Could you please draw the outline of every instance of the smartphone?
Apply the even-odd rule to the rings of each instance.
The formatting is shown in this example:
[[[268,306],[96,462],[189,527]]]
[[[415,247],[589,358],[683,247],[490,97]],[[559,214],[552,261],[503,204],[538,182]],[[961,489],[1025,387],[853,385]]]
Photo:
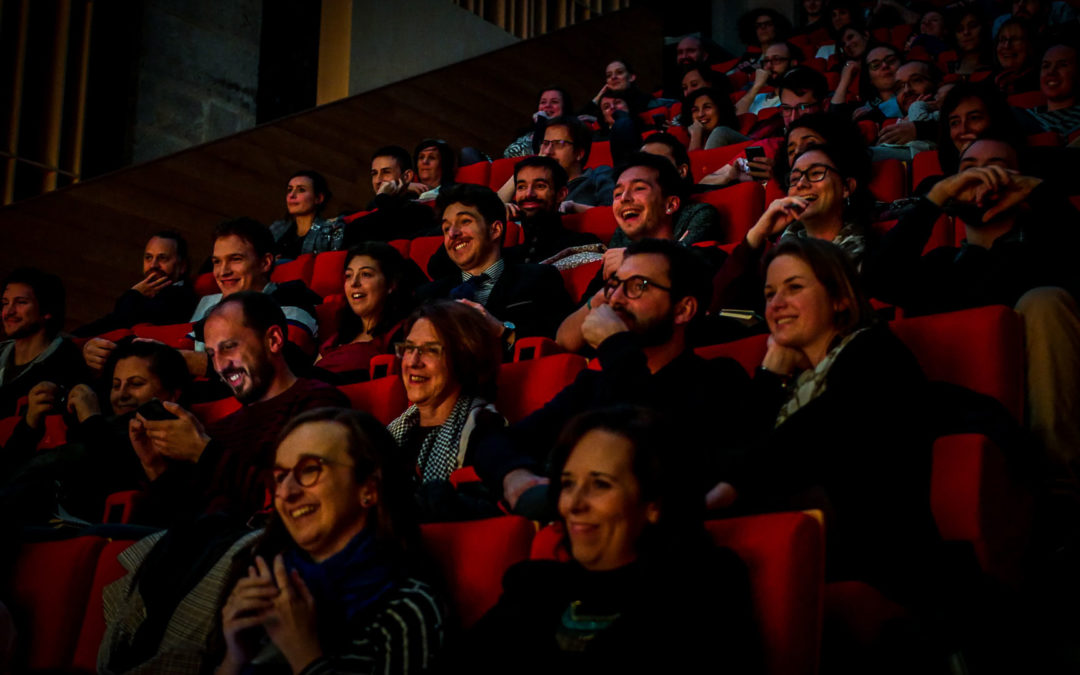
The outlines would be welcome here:
[[[766,155],[764,149],[760,146],[750,146],[745,149],[745,154],[747,161],[752,161],[764,159]]]
[[[167,420],[178,419],[178,417],[166,409],[159,399],[153,399],[141,405],[136,412],[148,420]]]

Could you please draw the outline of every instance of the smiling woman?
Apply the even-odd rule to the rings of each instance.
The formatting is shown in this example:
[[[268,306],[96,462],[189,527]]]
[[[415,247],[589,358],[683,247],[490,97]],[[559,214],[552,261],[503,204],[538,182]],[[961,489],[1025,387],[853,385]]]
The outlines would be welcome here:
[[[294,259],[303,254],[338,250],[342,248],[344,235],[344,222],[337,218],[326,219],[321,216],[332,195],[326,179],[318,172],[303,169],[290,176],[286,190],[287,217],[270,224],[269,228],[273,236],[275,258]]]
[[[723,653],[725,672],[756,672],[757,646],[745,567],[732,551],[713,548],[703,528],[703,500],[687,471],[691,444],[680,444],[677,429],[651,410],[626,406],[594,410],[569,421],[552,456],[550,499],[556,503],[570,561],[531,561],[518,564],[506,573],[501,600],[475,627],[455,660],[454,672],[494,672],[516,655],[529,654],[529,664],[522,672],[691,672],[718,653]]]

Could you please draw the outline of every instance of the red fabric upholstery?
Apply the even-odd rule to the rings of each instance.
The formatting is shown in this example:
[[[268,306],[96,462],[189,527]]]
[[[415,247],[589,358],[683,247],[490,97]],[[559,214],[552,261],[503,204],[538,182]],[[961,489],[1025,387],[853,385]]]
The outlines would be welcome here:
[[[421,527],[423,541],[433,559],[439,563],[463,628],[470,627],[497,602],[502,590],[502,577],[510,566],[527,559],[535,529],[532,521],[516,516],[463,522],[426,524]]]
[[[109,541],[102,549],[95,568],[81,629],[79,633],[72,662],[72,668],[77,671],[96,672],[96,663],[98,651],[105,629],[103,610],[102,592],[105,586],[121,578],[127,572],[117,560],[117,556],[133,543],[132,541]]]
[[[524,234],[523,229],[518,222],[510,220],[505,221],[505,231],[503,247],[511,247],[521,244],[524,240]]]
[[[432,256],[443,244],[443,237],[436,235],[434,236],[419,237],[412,240],[409,249],[409,254],[412,259],[426,275],[428,262]]]
[[[102,523],[127,523],[131,522],[135,511],[144,495],[137,490],[126,490],[113,493],[106,498],[102,517]]]
[[[859,131],[868,145],[875,145],[879,129],[878,124],[875,122],[867,120],[862,120],[857,123]]]
[[[404,257],[408,258],[411,241],[408,239],[396,239],[387,242],[392,246]]]
[[[44,426],[45,432],[37,447],[40,450],[48,449],[57,447],[67,442],[67,427],[61,414],[50,414],[45,416],[44,421]]]
[[[455,173],[455,181],[459,183],[467,183],[486,186],[489,184],[491,167],[490,162],[484,161],[465,166],[458,167]]]
[[[566,351],[550,338],[535,336],[518,339],[514,344],[514,348],[513,361],[522,361],[540,358],[546,356],[564,353]]]
[[[13,432],[15,427],[22,418],[22,416],[15,415],[1,419],[0,420],[0,447],[6,445]]]
[[[409,405],[401,378],[396,376],[380,378],[366,382],[340,386],[339,390],[348,397],[353,408],[367,411],[384,424],[388,424],[399,416]]]
[[[597,260],[570,269],[560,270],[565,288],[572,299],[577,300],[582,297],[594,277],[602,265],[602,260]]]
[[[20,629],[20,640],[25,648],[27,670],[67,669],[74,651],[79,629],[84,619],[85,609],[99,553],[105,544],[103,539],[96,537],[79,537],[74,539],[24,544],[16,562],[12,612]]]
[[[722,189],[705,192],[698,196],[698,200],[715,206],[722,215],[725,228],[721,243],[740,242],[765,210],[765,188],[754,180],[736,184]]]
[[[1025,92],[1009,95],[1007,99],[1008,104],[1012,107],[1025,109],[1038,107],[1046,104],[1047,100],[1046,95],[1040,90]]]
[[[886,202],[892,202],[907,196],[908,192],[906,171],[902,162],[895,159],[888,159],[873,163],[869,189],[876,199]]]
[[[497,381],[498,391],[496,407],[510,422],[516,422],[544,405],[569,384],[586,365],[586,359],[578,355],[566,353],[530,360],[503,364],[500,368]]]
[[[294,260],[284,263],[275,265],[270,277],[272,281],[278,283],[295,280],[299,280],[309,283],[311,276],[315,260],[315,255],[310,254],[303,254]]]
[[[595,235],[605,244],[610,241],[618,226],[611,206],[595,206],[582,213],[564,216],[562,220],[564,226],[568,229],[579,232],[587,232]]]
[[[194,282],[194,288],[197,295],[201,296],[212,295],[221,292],[214,278],[212,273],[208,272],[197,276]]]
[[[371,379],[389,376],[399,376],[401,371],[401,361],[394,353],[388,354],[379,354],[372,357],[369,361],[369,371]]]
[[[700,182],[703,177],[721,168],[743,153],[746,147],[760,144],[760,141],[751,140],[711,149],[693,151],[689,153],[693,177],[695,182]]]
[[[915,355],[928,378],[955,383],[997,398],[1019,420],[1023,420],[1024,394],[1023,333],[1019,314],[1004,306],[989,306],[980,308],[900,320],[890,324],[893,330]]]
[[[916,188],[927,177],[943,174],[937,151],[924,151],[915,155],[912,161],[912,183]]]
[[[610,141],[597,141],[592,143],[588,160],[585,165],[585,169],[589,169],[600,166],[612,166],[613,160],[610,145]]]
[[[96,337],[116,342],[133,334],[132,330],[125,328],[120,328],[95,336]],[[93,337],[85,337],[87,338],[73,338],[72,341],[81,348]]]
[[[491,165],[488,186],[497,191],[513,176],[513,170],[516,163],[522,159],[522,157],[516,157],[512,158],[500,158],[493,161]]]
[[[323,301],[320,305],[316,306],[316,316],[318,328],[318,339],[320,343],[324,343],[337,333],[338,327],[338,312],[346,303],[344,294],[338,293],[324,297]]]
[[[743,113],[738,115],[738,125],[736,129],[738,132],[745,135],[749,133],[758,120],[758,116],[752,113]],[[735,92],[741,97],[744,94],[741,92]]]
[[[309,287],[320,296],[325,296],[343,293],[343,273],[347,251],[328,251],[315,256],[310,277]]]
[[[1051,147],[1064,146],[1066,143],[1066,139],[1058,133],[1053,131],[1049,131],[1027,136],[1028,145],[1035,147]]]
[[[191,332],[193,324],[189,322],[177,324],[167,325],[138,324],[132,327],[132,331],[137,337],[157,340],[177,349],[194,349],[194,340],[188,337]]]
[[[220,400],[202,403],[195,403],[191,405],[191,411],[204,425],[212,423],[240,409],[243,405],[234,397],[229,397]]]
[[[766,334],[744,338],[736,341],[714,345],[699,347],[695,349],[695,353],[706,359],[712,359],[720,357],[734,358],[751,376],[756,368],[761,365],[766,351]]]

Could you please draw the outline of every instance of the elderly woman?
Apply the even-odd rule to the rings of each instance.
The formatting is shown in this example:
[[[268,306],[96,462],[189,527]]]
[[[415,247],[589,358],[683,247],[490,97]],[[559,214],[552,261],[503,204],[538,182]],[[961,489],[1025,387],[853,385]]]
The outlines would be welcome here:
[[[533,115],[533,123],[534,127],[548,120],[565,115],[570,115],[573,111],[573,106],[570,96],[563,87],[552,86],[541,90],[538,97],[537,110]],[[504,157],[524,157],[534,154],[534,146],[533,142],[534,128],[530,128],[504,150]]]
[[[691,151],[720,147],[747,140],[746,136],[737,131],[739,124],[734,105],[729,98],[720,91],[709,88],[701,88],[688,94],[683,101],[681,116],[681,122],[687,129],[690,139],[687,149]]]
[[[287,217],[274,222],[269,226],[275,242],[273,251],[276,257],[282,259],[294,259],[302,254],[338,250],[343,247],[344,235],[344,224],[339,218],[325,219],[321,215],[332,195],[326,180],[322,175],[314,171],[303,170],[295,173],[289,178],[286,195]]]
[[[1036,32],[1034,27],[1024,19],[1012,18],[1002,24],[997,34],[995,45],[996,72],[994,78],[994,82],[998,90],[1007,96],[1039,89],[1038,54],[1036,50]]]
[[[730,550],[712,548],[702,525],[702,493],[687,486],[694,484],[692,446],[677,443],[678,429],[647,408],[617,407],[587,412],[569,421],[552,455],[550,497],[556,506],[570,560],[564,562],[541,560],[520,563],[506,573],[500,602],[475,626],[451,661],[453,672],[505,672],[508,663],[518,672],[694,672],[721,653],[725,673],[756,672],[756,640],[744,565]]]
[[[392,353],[393,340],[400,339],[400,325],[411,306],[410,265],[393,246],[380,242],[366,242],[350,249],[346,257],[344,269],[344,293],[346,301],[339,312],[337,333],[323,345],[317,365],[321,368],[336,373],[356,373],[366,375],[372,356]]]
[[[931,444],[925,379],[912,353],[883,325],[874,325],[872,312],[849,256],[834,244],[812,238],[784,240],[766,256],[765,313],[770,332],[768,348],[754,383],[776,412],[772,429],[762,446],[752,453],[747,473],[732,478],[738,502],[749,509],[824,509],[827,527],[827,578],[837,580],[857,579],[873,585],[903,604],[931,591],[932,562],[939,539],[929,507]]]
[[[411,512],[410,466],[400,460],[393,440],[375,419],[360,411],[324,408],[301,414],[286,427],[276,451],[269,483],[274,495],[274,518],[256,544],[248,572],[236,582],[221,612],[226,654],[216,672],[220,675],[244,672],[355,672],[361,662],[366,672],[419,673],[429,668],[443,640],[443,605],[429,585],[416,578],[419,530]]]
[[[448,480],[452,472],[469,463],[473,441],[482,436],[485,431],[503,426],[505,422],[490,402],[494,399],[498,366],[501,362],[501,344],[483,313],[461,301],[438,301],[420,306],[404,323],[405,340],[395,345],[396,352],[401,359],[401,371],[409,408],[387,426],[395,440],[415,462],[424,483]]]

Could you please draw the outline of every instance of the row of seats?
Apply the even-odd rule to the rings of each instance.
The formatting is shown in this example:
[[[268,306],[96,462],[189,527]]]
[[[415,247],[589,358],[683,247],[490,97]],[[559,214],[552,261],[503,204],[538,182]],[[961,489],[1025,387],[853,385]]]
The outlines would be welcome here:
[[[822,526],[816,516],[799,513],[778,513],[708,522],[707,527],[715,542],[738,553],[748,567],[756,616],[763,641],[768,674],[812,675],[817,668],[824,600],[824,546]],[[101,589],[125,574],[116,556],[133,542],[86,535],[72,539],[24,544],[15,569],[15,615],[26,631],[20,635],[27,669],[57,672],[95,672],[97,651],[105,630]],[[537,534],[534,522],[519,517],[509,516],[487,520],[423,525],[422,540],[443,574],[455,612],[463,627],[469,627],[499,600],[503,573],[512,565],[525,559],[557,559],[560,534],[552,525]]]

